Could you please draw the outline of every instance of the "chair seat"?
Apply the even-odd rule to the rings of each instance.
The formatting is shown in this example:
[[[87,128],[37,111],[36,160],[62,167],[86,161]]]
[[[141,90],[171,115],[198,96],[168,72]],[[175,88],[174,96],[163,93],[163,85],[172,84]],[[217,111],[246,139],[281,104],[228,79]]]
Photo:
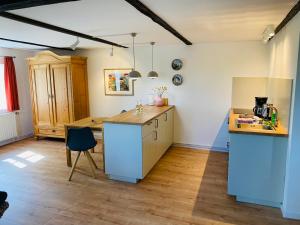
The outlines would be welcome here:
[[[75,146],[71,145],[72,146],[67,145],[68,149],[71,151],[83,151],[81,152],[87,151],[94,148],[97,144],[97,141],[95,141],[95,144],[87,146],[82,147],[78,145],[75,145],[79,148],[77,149],[75,149]]]

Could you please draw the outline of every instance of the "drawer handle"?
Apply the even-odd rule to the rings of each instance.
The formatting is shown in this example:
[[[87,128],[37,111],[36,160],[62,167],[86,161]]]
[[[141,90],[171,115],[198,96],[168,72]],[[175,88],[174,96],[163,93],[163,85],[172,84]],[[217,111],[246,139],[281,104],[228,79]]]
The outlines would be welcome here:
[[[158,138],[158,136],[157,131],[154,131],[155,135],[154,140],[157,140]]]
[[[165,113],[165,121],[169,120],[168,119],[168,115],[169,114]]]
[[[147,123],[148,126],[152,124],[152,121],[148,122],[150,123]]]
[[[56,130],[52,130],[52,132],[56,132]]]
[[[155,119],[155,128],[158,128],[158,119]]]

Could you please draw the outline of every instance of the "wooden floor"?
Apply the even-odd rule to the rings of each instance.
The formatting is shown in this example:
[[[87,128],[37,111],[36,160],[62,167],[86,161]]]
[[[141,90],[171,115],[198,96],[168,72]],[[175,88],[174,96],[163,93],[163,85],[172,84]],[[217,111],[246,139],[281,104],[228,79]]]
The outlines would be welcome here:
[[[284,220],[279,209],[247,204],[238,203],[226,194],[227,180],[227,166],[228,154],[220,153],[179,148],[171,148],[144,180],[137,184],[130,184],[108,180],[101,169],[97,171],[97,180],[91,177],[87,161],[83,156],[79,162],[80,172],[75,172],[72,183],[67,181],[69,169],[66,165],[64,147],[64,142],[49,140],[36,141],[29,139],[0,148],[0,190],[8,191],[10,207],[0,221],[0,225],[76,225],[134,224],[138,225],[151,224],[175,225],[180,224],[184,225],[193,224],[237,224],[270,225],[300,224],[300,221]],[[103,165],[101,155],[96,152],[93,157],[99,165]],[[28,154],[19,155],[24,152]]]

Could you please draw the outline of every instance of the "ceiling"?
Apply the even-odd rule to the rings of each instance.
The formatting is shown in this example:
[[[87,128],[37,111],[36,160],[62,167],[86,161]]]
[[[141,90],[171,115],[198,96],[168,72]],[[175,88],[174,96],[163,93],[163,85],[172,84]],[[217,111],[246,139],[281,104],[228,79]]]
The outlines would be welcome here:
[[[263,31],[268,24],[278,25],[296,3],[296,0],[158,0],[140,0],[147,6],[166,21],[185,37],[193,43],[254,40],[261,40],[261,35]],[[124,0],[81,0],[81,1],[42,6],[11,11],[9,12],[37,20],[95,36],[124,45],[128,45],[132,42],[130,35],[110,36],[117,34],[125,34],[133,32],[138,32],[136,42],[142,44],[154,41],[160,45],[173,44],[184,44],[170,33],[139,12]],[[76,37],[14,21],[0,17],[0,37],[61,47],[68,47],[76,41]],[[84,39],[80,39],[79,47],[84,48],[107,47],[107,45]],[[21,48],[37,48],[31,46],[3,41],[0,41],[0,47]]]

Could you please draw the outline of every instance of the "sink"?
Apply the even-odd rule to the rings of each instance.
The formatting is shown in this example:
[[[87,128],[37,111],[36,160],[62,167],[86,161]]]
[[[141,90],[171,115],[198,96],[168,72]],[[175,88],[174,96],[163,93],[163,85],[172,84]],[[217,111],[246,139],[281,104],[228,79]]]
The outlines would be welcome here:
[[[253,111],[250,109],[235,108],[233,110],[234,115],[235,114],[244,114],[253,115]]]
[[[246,129],[261,130],[275,130],[272,127],[266,126],[262,124],[236,124],[236,127],[239,128]]]

